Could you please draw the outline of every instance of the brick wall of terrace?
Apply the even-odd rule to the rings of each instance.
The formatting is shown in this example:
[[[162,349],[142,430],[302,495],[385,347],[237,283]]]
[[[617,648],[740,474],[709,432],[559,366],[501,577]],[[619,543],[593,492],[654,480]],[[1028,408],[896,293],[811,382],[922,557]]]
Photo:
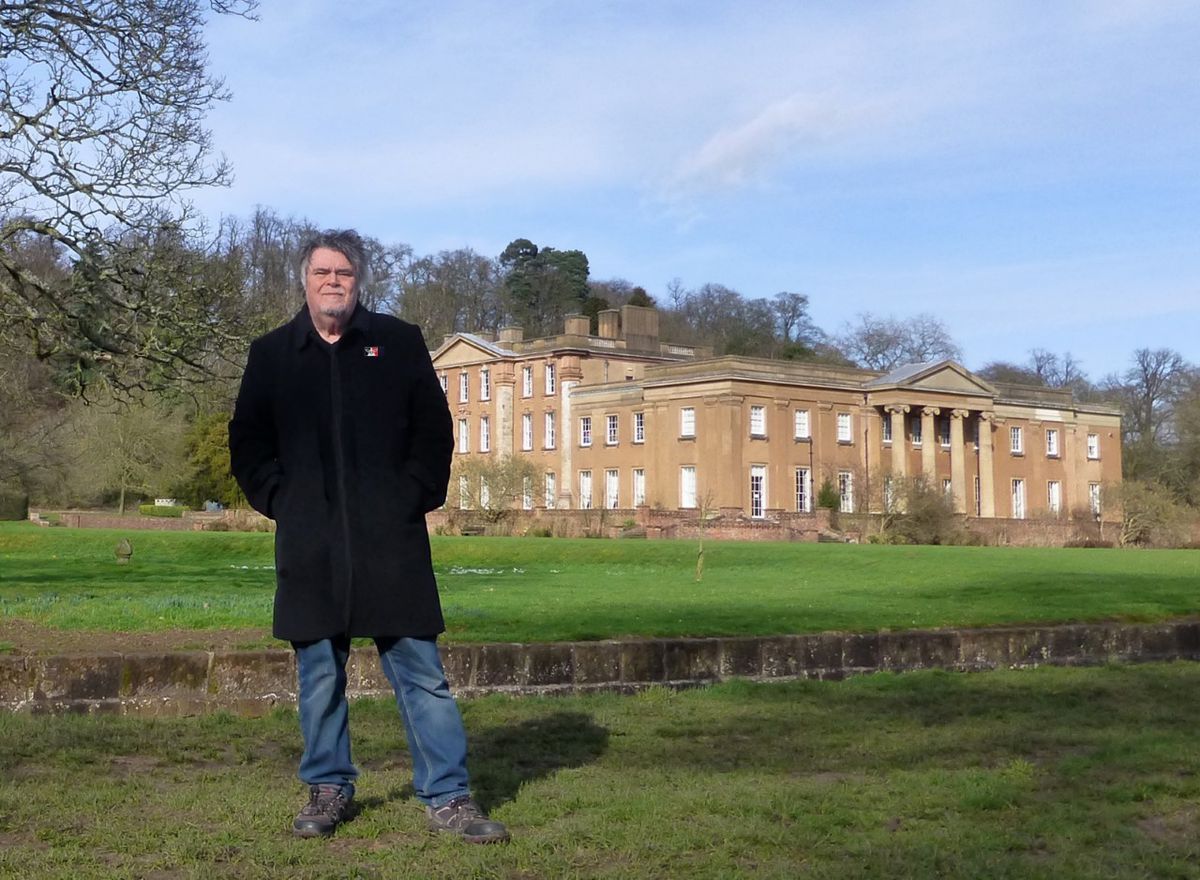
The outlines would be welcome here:
[[[468,696],[488,693],[543,694],[606,691],[632,692],[652,686],[684,687],[701,685],[736,677],[762,681],[797,679],[837,679],[856,674],[938,668],[963,671],[1060,665],[1083,665],[1200,659],[1200,620],[1188,620],[1148,625],[1101,624],[857,634],[833,633],[753,638],[666,639],[537,644],[444,645],[441,649],[449,680],[457,694]],[[90,713],[187,716],[221,709],[255,715],[297,701],[294,657],[288,649],[247,652],[186,652],[174,654],[118,654],[51,656],[0,655],[0,709],[40,713]],[[391,695],[372,648],[354,649],[347,671],[351,697]]]

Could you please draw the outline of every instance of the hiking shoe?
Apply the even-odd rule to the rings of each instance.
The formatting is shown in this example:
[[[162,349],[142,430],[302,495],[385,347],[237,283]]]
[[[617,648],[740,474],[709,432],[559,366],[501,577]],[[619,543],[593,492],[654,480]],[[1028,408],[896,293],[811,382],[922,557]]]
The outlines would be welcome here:
[[[459,835],[466,841],[472,843],[496,843],[507,842],[510,838],[509,832],[501,822],[489,819],[479,806],[470,796],[463,795],[438,808],[430,806],[426,808],[429,830],[448,832]]]
[[[351,802],[339,784],[316,784],[310,786],[310,800],[299,812],[293,822],[293,834],[305,838],[330,836],[348,814]]]

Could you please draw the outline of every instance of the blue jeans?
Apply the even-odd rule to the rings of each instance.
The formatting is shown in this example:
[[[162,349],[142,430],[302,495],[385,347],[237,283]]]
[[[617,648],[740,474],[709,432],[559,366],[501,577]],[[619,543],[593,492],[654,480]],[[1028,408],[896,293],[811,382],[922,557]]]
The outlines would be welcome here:
[[[450,692],[434,639],[392,638],[375,640],[382,667],[395,693],[411,753],[416,797],[427,805],[439,807],[460,796],[469,794],[466,760],[467,741],[460,711]],[[352,797],[358,772],[351,759],[345,667],[349,656],[349,639],[336,638],[293,644],[297,659],[299,683],[299,717],[305,746],[298,777],[307,784],[339,784]]]

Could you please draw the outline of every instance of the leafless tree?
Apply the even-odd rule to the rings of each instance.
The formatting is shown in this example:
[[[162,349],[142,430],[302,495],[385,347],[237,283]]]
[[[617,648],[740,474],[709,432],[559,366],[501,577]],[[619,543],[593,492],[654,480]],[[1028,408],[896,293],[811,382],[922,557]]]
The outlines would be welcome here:
[[[229,97],[221,81],[207,73],[203,29],[207,11],[253,16],[255,0],[41,0],[0,3],[0,229],[0,306],[7,331],[21,336],[39,359],[74,365],[78,380],[127,384],[132,366],[136,385],[170,381],[187,372],[204,373],[213,349],[237,330],[218,318],[222,287],[195,256],[197,227],[186,197],[196,188],[227,183],[230,171],[224,159],[213,155],[205,117],[214,104]],[[52,241],[73,271],[68,283],[19,259],[30,237]]]

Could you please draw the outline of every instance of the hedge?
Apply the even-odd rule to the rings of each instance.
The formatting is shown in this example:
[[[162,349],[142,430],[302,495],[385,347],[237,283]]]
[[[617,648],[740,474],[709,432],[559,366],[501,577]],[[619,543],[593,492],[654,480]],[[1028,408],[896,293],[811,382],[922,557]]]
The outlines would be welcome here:
[[[28,519],[28,495],[12,492],[0,491],[0,520],[7,520],[16,521]]]
[[[152,504],[141,504],[138,508],[140,514],[145,516],[160,517],[181,518],[186,508],[182,506],[164,506]]]

